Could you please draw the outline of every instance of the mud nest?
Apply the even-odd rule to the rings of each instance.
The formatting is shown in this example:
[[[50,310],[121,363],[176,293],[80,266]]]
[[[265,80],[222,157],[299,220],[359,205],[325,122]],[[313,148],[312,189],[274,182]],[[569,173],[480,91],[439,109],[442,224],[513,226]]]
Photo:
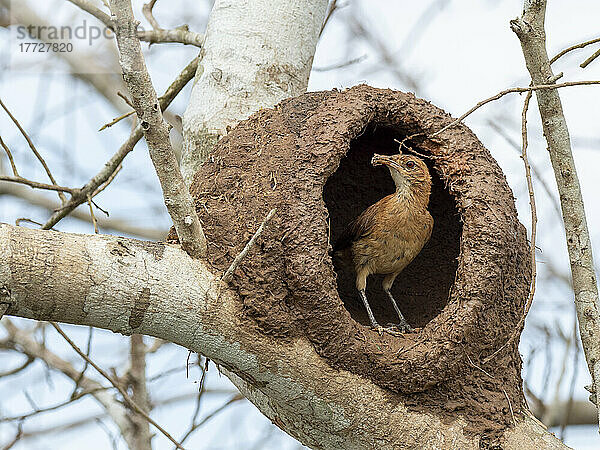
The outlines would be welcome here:
[[[389,390],[391,401],[401,401],[413,410],[425,410],[449,418],[461,413],[469,422],[472,432],[494,434],[509,425],[522,406],[521,363],[515,344],[507,346],[489,363],[484,363],[485,358],[504,345],[518,325],[528,291],[530,270],[526,234],[517,217],[513,195],[497,162],[468,128],[459,124],[434,138],[427,137],[452,122],[450,115],[411,94],[362,86],[343,91],[309,93],[258,112],[236,127],[216,145],[216,150],[197,173],[191,189],[209,244],[209,261],[216,269],[224,272],[273,208],[277,210],[257,244],[235,272],[231,285],[240,295],[249,324],[283,340],[304,336],[331,366],[356,373]],[[334,266],[329,249],[344,227],[367,207],[395,189],[387,170],[369,165],[373,153],[390,154],[399,151],[397,141],[413,135],[406,143],[424,157],[434,180],[430,208],[434,221],[433,237],[420,254],[395,281],[394,294],[409,323],[419,330],[399,337],[381,336],[369,329],[367,317],[354,288],[354,275]],[[380,323],[397,321],[393,309],[381,290],[379,280],[369,278],[369,300]]]

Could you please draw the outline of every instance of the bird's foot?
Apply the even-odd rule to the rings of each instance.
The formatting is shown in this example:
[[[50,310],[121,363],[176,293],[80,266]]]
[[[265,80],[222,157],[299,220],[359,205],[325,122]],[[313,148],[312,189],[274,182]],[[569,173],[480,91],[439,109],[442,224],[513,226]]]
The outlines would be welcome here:
[[[374,325],[371,327],[375,332],[376,330],[381,337],[385,333],[387,333],[393,336],[399,336],[403,333],[407,331],[403,329],[394,324],[389,324],[388,326]],[[409,325],[409,329],[408,331],[412,331],[412,327],[411,329]]]
[[[416,330],[412,327],[406,322],[402,322],[398,324],[387,324],[387,329],[391,330],[396,334],[394,335],[399,335],[415,331]]]

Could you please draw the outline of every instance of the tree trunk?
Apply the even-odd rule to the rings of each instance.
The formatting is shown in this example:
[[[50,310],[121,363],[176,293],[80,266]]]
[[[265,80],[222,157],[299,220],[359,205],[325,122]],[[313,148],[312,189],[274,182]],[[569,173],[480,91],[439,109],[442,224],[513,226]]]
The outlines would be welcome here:
[[[328,0],[216,0],[207,25],[204,45],[200,53],[201,58],[190,102],[183,118],[184,142],[181,166],[184,177],[189,184],[202,161],[206,158],[219,138],[225,135],[228,129],[260,109],[272,107],[283,99],[301,94],[306,91],[315,50],[328,5]]]

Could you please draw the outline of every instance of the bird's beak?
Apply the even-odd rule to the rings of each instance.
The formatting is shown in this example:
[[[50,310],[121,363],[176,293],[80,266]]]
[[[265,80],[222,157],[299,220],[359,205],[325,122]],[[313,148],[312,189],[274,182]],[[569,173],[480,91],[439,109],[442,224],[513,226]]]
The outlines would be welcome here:
[[[384,165],[395,168],[397,170],[401,169],[400,168],[396,162],[396,161],[391,158],[391,157],[384,155],[374,154],[371,161],[372,165],[375,166]]]

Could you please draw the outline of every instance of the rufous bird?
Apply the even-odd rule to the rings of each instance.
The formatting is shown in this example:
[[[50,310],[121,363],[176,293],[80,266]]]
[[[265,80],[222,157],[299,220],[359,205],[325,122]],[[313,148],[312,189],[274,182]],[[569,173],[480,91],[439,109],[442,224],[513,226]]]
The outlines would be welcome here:
[[[356,287],[367,311],[372,327],[380,333],[384,331],[394,332],[393,328],[386,328],[379,325],[373,314],[365,292],[368,276],[372,274],[385,274],[382,285],[383,289],[391,301],[400,321],[396,328],[401,332],[411,331],[412,327],[408,324],[391,292],[394,280],[419,253],[430,238],[433,227],[433,219],[427,208],[431,190],[431,178],[427,167],[421,159],[412,155],[400,154],[389,156],[374,154],[371,162],[373,166],[386,165],[396,186],[395,192],[385,197],[369,207],[348,225],[333,247],[334,256],[350,261],[356,275]]]

